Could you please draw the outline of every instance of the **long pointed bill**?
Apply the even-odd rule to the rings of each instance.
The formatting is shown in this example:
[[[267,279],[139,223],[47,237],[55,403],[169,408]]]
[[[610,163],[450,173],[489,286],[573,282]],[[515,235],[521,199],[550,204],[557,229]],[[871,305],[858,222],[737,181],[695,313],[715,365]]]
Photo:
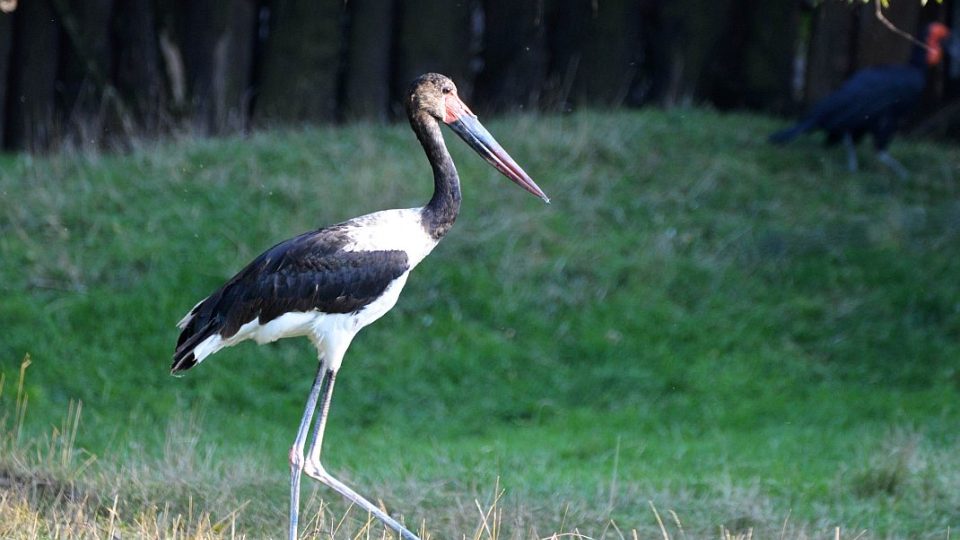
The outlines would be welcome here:
[[[504,175],[511,180],[532,194],[549,203],[549,198],[520,166],[509,155],[483,126],[469,108],[457,97],[453,94],[448,94],[445,101],[446,111],[444,122],[474,150]]]

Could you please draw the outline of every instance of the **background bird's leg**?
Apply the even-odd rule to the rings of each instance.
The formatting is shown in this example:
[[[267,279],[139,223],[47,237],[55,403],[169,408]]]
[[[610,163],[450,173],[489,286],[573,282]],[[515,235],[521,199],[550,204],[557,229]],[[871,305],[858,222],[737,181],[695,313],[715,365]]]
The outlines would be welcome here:
[[[844,144],[847,154],[847,164],[849,172],[857,172],[858,168],[858,162],[856,152],[856,147],[851,134],[849,133],[845,133],[843,138]]]
[[[289,540],[297,540],[300,485],[300,479],[304,466],[304,449],[308,431],[312,418],[317,407],[317,403],[321,388],[323,387],[326,374],[330,371],[325,368],[325,362],[321,359],[313,385],[309,394],[303,417],[300,424],[294,444],[290,452],[289,458],[291,469],[291,485],[289,535]]]
[[[905,167],[885,150],[881,150],[877,152],[877,157],[879,161],[888,167],[902,180],[908,179],[909,173]]]

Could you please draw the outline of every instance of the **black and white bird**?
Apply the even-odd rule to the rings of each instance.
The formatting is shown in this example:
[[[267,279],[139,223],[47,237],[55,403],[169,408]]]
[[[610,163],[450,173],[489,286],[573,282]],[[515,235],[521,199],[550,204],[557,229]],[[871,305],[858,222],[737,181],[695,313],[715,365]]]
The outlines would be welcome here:
[[[301,472],[321,482],[396,530],[406,540],[418,538],[412,532],[327,472],[321,462],[321,447],[335,380],[346,351],[356,333],[392,309],[412,269],[425,258],[451,228],[460,210],[461,194],[458,174],[439,129],[442,121],[502,174],[547,203],[549,198],[495,140],[460,98],[451,79],[431,72],[414,80],[405,107],[412,127],[433,169],[434,194],[424,207],[380,211],[296,236],[265,251],[217,290],[196,305],[178,324],[181,331],[173,357],[172,374],[187,370],[223,348],[251,339],[261,344],[288,337],[307,336],[318,349],[319,365],[289,457],[291,469],[289,539],[297,539]],[[304,449],[314,415],[313,440],[305,456]]]

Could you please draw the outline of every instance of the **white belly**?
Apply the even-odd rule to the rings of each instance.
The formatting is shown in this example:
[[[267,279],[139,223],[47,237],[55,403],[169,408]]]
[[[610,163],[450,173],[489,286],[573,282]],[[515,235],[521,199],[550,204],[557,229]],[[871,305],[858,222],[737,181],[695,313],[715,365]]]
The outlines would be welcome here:
[[[409,275],[407,271],[391,283],[378,298],[356,313],[324,313],[316,310],[286,313],[262,325],[256,318],[242,325],[236,334],[224,340],[219,334],[211,336],[199,344],[193,351],[198,362],[221,349],[249,339],[261,344],[269,343],[282,338],[307,336],[323,350],[335,349],[344,351],[358,331],[385,315],[396,303]]]

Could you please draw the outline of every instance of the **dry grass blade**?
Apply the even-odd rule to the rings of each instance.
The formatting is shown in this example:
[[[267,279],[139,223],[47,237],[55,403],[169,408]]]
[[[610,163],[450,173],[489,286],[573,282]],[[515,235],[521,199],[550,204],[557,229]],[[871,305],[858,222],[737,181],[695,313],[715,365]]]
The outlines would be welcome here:
[[[481,540],[481,538],[488,540],[496,540],[500,537],[500,533],[503,517],[503,512],[500,504],[505,492],[500,486],[500,478],[497,477],[494,488],[494,498],[485,511],[479,500],[475,499],[474,503],[480,515],[480,523],[476,528],[473,536],[473,540]],[[485,531],[486,536],[482,536]]]
[[[656,519],[664,540],[670,540],[668,531],[667,531],[663,522],[655,506],[652,501],[648,501],[649,505],[653,512]]]
[[[18,382],[14,418],[15,416],[14,437],[16,441],[20,440],[21,433],[24,420],[26,413],[28,397],[24,391],[24,384],[26,372],[31,363],[30,355],[26,354],[23,359],[20,366]]]
[[[672,510],[668,510],[675,523],[680,533],[682,540],[686,540],[686,535],[684,529],[677,513]]]
[[[787,515],[784,519],[783,524],[781,530],[780,537],[779,535],[780,540],[784,540],[788,523],[790,517],[790,513],[789,511]]]

